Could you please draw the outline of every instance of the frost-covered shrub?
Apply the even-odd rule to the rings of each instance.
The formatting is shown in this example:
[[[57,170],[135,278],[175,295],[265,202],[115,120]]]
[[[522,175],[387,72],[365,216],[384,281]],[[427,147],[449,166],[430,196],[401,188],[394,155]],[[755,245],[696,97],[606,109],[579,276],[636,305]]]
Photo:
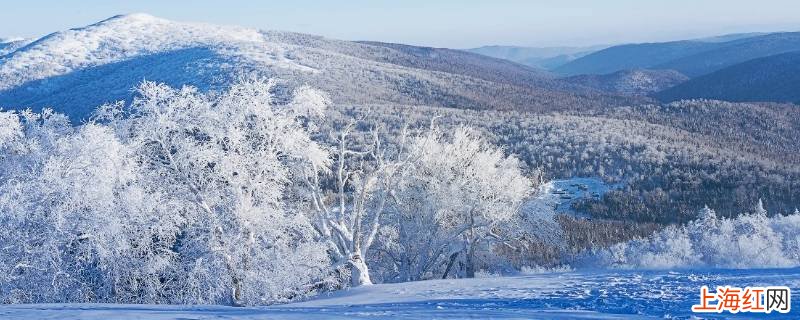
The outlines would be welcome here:
[[[760,201],[753,213],[741,215],[735,219],[717,218],[715,212],[707,207],[700,211],[699,218],[683,226],[671,226],[645,239],[639,239],[615,245],[607,249],[595,250],[581,258],[583,264],[626,268],[674,268],[697,267],[749,268],[792,267],[800,265],[800,214],[768,216]]]
[[[315,282],[327,276],[329,262],[326,245],[318,241],[306,216],[288,203],[295,201],[285,188],[295,179],[293,173],[308,163],[325,163],[327,152],[310,139],[313,118],[320,114],[327,101],[322,95],[305,88],[297,91],[296,99],[287,104],[274,103],[271,92],[273,81],[245,80],[225,92],[202,94],[192,88],[175,89],[154,83],[144,83],[129,110],[118,109],[123,105],[105,106],[94,122],[72,127],[63,115],[46,112],[0,113],[0,225],[0,302],[83,302],[261,304],[281,302],[313,293],[317,287]]]
[[[491,143],[478,131],[464,126],[456,127],[452,132],[433,126],[427,133],[411,138],[407,148],[410,155],[402,178],[395,189],[391,201],[391,213],[388,226],[381,230],[383,259],[382,276],[393,281],[407,281],[454,276],[461,277],[474,277],[479,270],[484,269],[488,272],[499,273],[506,263],[496,254],[494,247],[518,239],[517,226],[525,224],[521,221],[520,208],[532,189],[532,182],[523,174],[519,160]]]

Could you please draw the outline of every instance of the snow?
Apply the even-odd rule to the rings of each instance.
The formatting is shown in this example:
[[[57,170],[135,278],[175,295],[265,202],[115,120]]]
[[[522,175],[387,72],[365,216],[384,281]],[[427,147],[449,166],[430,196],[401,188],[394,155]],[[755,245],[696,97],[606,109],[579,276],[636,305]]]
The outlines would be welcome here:
[[[368,286],[335,292],[308,301],[291,304],[256,308],[237,308],[218,306],[187,306],[84,304],[8,305],[0,307],[0,317],[7,319],[286,319],[433,319],[491,318],[496,319],[625,319],[692,318],[691,305],[697,304],[700,286],[730,285],[739,287],[752,286],[785,285],[793,290],[793,309],[797,310],[800,290],[800,268],[751,270],[711,269],[668,271],[594,271],[588,270],[509,277],[426,281]],[[709,318],[754,318],[753,314],[714,314]],[[792,319],[796,312],[788,314],[771,314],[765,317],[772,319]]]
[[[527,210],[535,212],[551,212],[555,214],[567,214],[575,216],[584,216],[572,209],[572,204],[582,199],[601,198],[607,192],[621,187],[621,184],[616,184],[610,185],[597,178],[585,177],[575,177],[567,179],[553,180],[541,185],[535,197],[531,198],[525,205]]]
[[[11,53],[24,46],[30,43],[33,40],[16,37],[11,37],[9,38],[0,38],[0,57],[7,54]]]
[[[0,90],[6,90],[30,81],[65,74],[75,70],[117,62],[140,56],[198,47],[210,48],[223,55],[271,66],[309,71],[312,69],[294,63],[284,55],[289,46],[282,44],[268,43],[263,33],[257,30],[241,27],[212,25],[208,24],[175,22],[143,14],[131,14],[116,16],[86,27],[59,32],[46,36],[0,60]]]
[[[684,225],[675,225],[669,226],[645,239],[634,239],[630,241],[616,244],[606,249],[594,249],[578,261],[578,265],[605,266],[619,268],[658,268],[662,269],[696,267],[737,268],[783,268],[800,266],[800,214],[769,216],[760,200],[753,212],[743,214],[735,218],[718,217],[712,209],[706,207],[698,213],[698,218]]]
[[[94,109],[102,104],[131,99],[132,90],[144,80],[157,81],[175,86],[190,85],[205,91],[212,89],[223,89],[243,74],[255,74],[266,77],[282,75],[286,78],[312,76],[320,71],[298,61],[295,52],[299,46],[269,38],[266,32],[242,27],[176,22],[142,14],[132,14],[113,17],[88,26],[54,33],[34,41],[24,40],[0,45],[0,106],[6,109],[23,109],[31,107],[38,112],[43,107],[52,107],[74,120],[85,120]]]

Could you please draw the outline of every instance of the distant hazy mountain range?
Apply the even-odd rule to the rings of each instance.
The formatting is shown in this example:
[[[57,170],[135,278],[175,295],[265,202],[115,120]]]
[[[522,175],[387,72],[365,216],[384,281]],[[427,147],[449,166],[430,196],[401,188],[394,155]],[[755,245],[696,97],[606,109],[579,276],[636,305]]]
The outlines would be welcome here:
[[[800,33],[794,32],[785,33],[757,34],[752,34],[725,36],[707,39],[678,41],[657,43],[630,44],[615,46],[597,51],[563,65],[552,71],[565,75],[590,74],[604,74],[629,69],[673,69],[690,77],[694,77],[712,72],[734,64],[757,58],[793,51],[800,50]]]
[[[750,33],[732,34],[698,39],[653,43],[626,44],[613,46],[544,48],[533,48],[506,46],[489,46],[472,49],[468,51],[512,61],[553,72],[564,77],[564,81],[614,94],[629,95],[649,95],[667,101],[697,98],[709,98],[734,101],[800,102],[800,84],[797,80],[798,61],[797,57],[800,50],[800,32],[779,32],[775,33]]]
[[[698,77],[676,86],[655,94],[655,97],[665,101],[670,101],[693,98],[705,98],[732,101],[767,101],[800,103],[800,51],[796,51],[747,61]]]
[[[601,49],[608,47],[603,45],[583,47],[545,47],[541,48],[531,47],[509,46],[495,46],[486,46],[465,50],[467,51],[497,58],[504,59],[537,68],[548,70],[554,69],[569,62]]]

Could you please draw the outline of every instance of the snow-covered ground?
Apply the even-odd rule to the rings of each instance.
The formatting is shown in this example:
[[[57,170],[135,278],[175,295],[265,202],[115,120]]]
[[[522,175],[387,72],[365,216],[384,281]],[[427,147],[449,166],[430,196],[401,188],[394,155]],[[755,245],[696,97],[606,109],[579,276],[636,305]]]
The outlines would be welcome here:
[[[174,306],[83,304],[11,305],[0,307],[0,318],[5,319],[323,319],[461,319],[465,318],[488,319],[615,319],[694,318],[689,308],[698,302],[699,289],[703,284],[713,288],[718,285],[751,286],[785,285],[793,289],[791,314],[705,314],[697,318],[751,318],[788,319],[797,318],[800,284],[800,268],[789,269],[648,271],[582,271],[493,278],[425,281],[364,287],[336,292],[301,303],[259,308],[239,308],[216,306]]]
[[[558,214],[566,214],[580,216],[572,207],[572,204],[583,199],[599,199],[607,192],[614,189],[620,188],[623,184],[616,184],[610,185],[597,178],[580,177],[568,178],[570,179],[553,180],[541,185],[535,197],[531,198],[525,205],[534,212],[552,212]]]

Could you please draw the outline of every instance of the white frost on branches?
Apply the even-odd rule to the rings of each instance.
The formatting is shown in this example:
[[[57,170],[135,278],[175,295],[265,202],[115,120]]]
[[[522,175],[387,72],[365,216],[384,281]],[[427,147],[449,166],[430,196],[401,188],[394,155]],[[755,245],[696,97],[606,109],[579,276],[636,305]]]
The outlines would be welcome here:
[[[753,213],[742,215],[736,218],[718,218],[713,210],[707,207],[700,211],[698,219],[684,226],[671,226],[646,239],[640,239],[615,245],[608,249],[598,250],[583,258],[594,266],[607,266],[625,268],[653,268],[657,269],[699,267],[752,268],[795,267],[800,265],[800,214],[794,214],[786,216],[778,215],[769,217],[760,200]]]
[[[274,81],[246,77],[222,92],[204,93],[193,87],[174,88],[153,82],[142,82],[132,102],[101,106],[88,123],[73,127],[65,116],[51,112],[0,112],[0,228],[0,302],[21,303],[68,302],[170,303],[256,305],[288,301],[333,288],[373,284],[372,270],[378,270],[378,281],[405,281],[444,277],[474,277],[479,268],[495,265],[499,247],[518,246],[522,214],[519,208],[532,189],[532,182],[523,174],[520,161],[492,144],[477,131],[462,126],[446,131],[434,125],[420,130],[407,129],[395,137],[378,125],[354,121],[335,131],[329,145],[318,141],[317,126],[330,102],[326,95],[307,87],[294,88],[287,98],[276,93],[290,93]]]
[[[272,81],[245,80],[223,93],[202,94],[191,88],[175,89],[146,81],[139,89],[139,95],[130,106],[130,117],[121,117],[120,105],[106,106],[97,121],[73,128],[62,115],[2,112],[0,175],[0,219],[5,227],[0,232],[0,298],[7,302],[104,301],[163,303],[201,303],[260,304],[278,302],[313,293],[312,284],[323,276],[329,262],[324,244],[317,241],[307,217],[284,204],[286,186],[294,180],[293,172],[309,164],[322,165],[328,160],[325,150],[310,139],[311,117],[319,115],[328,100],[306,88],[288,106],[275,103],[270,92]]]

